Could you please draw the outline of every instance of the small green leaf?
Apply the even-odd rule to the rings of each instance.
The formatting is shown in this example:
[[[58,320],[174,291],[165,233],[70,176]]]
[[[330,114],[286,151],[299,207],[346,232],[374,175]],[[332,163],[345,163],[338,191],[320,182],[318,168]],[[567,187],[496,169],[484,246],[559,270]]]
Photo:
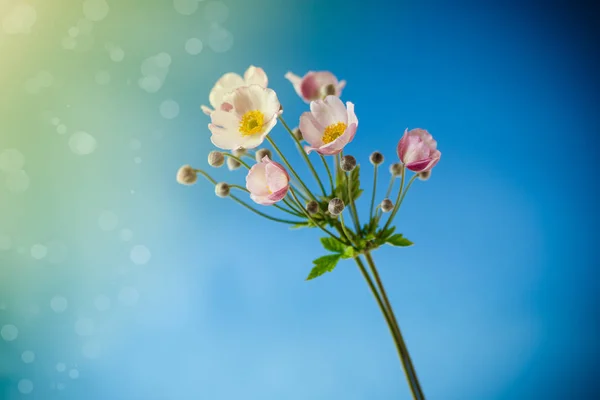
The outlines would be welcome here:
[[[349,246],[347,246],[344,250],[341,256],[344,259],[348,259],[356,257],[357,254],[353,248]]]
[[[326,238],[321,238],[321,242],[323,245],[325,249],[335,253],[343,253],[346,247],[344,244],[337,240],[331,237],[324,237]]]
[[[341,257],[341,255],[337,254],[332,254],[334,255],[329,255],[321,257],[313,261],[314,266],[310,273],[306,279],[307,280],[311,280],[317,277],[322,275],[327,272],[331,272],[335,268]]]
[[[309,224],[305,222],[301,223],[299,223],[291,226],[290,229],[298,229],[305,228],[309,226]]]
[[[386,242],[387,243],[391,245],[396,246],[403,247],[412,246],[414,243],[409,240],[405,238],[404,238],[402,234],[396,234],[387,239]]]
[[[379,236],[385,241],[387,239],[393,234],[396,228],[395,227],[392,227],[388,228],[384,231],[380,232]]]

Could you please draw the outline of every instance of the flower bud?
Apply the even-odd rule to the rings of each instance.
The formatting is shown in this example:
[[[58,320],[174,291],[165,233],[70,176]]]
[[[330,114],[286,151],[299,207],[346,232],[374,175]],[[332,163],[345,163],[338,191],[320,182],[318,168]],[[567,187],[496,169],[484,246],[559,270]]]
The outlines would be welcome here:
[[[256,162],[258,163],[262,162],[262,159],[266,156],[270,159],[272,158],[272,154],[270,150],[268,149],[260,149],[256,151],[255,156]]]
[[[348,172],[352,171],[356,166],[356,158],[350,155],[346,155],[342,157],[340,162],[340,166],[343,171]]]
[[[178,170],[177,175],[177,182],[184,185],[190,185],[194,184],[197,180],[197,174],[195,170],[189,165],[184,165]]]
[[[334,84],[329,84],[327,85],[322,87],[321,90],[321,97],[324,98],[330,95],[336,95],[337,92],[336,87]]]
[[[237,157],[241,157],[247,154],[247,150],[243,148],[239,148],[232,151],[232,154]]]
[[[394,205],[392,201],[389,199],[387,198],[383,200],[380,205],[381,210],[386,213],[391,211],[393,209]]]
[[[227,166],[230,171],[236,170],[236,169],[240,168],[241,164],[240,162],[235,159],[231,157],[228,157],[227,160]]]
[[[312,200],[311,201],[307,203],[306,208],[307,212],[312,215],[317,213],[321,210],[319,210],[319,205],[316,201]]]
[[[345,207],[344,203],[341,199],[337,198],[335,198],[330,201],[328,205],[328,212],[334,216],[336,216],[342,213]]]
[[[215,194],[219,197],[223,198],[227,197],[230,193],[230,187],[227,183],[221,182],[215,186]]]
[[[211,151],[208,156],[208,162],[210,166],[217,168],[221,167],[224,163],[224,157],[222,153],[218,151]]]
[[[292,132],[295,138],[299,140],[303,140],[303,136],[301,130],[297,127],[293,129]]]
[[[395,163],[391,165],[390,164],[389,170],[391,174],[391,175],[396,177],[401,175],[403,167],[401,163]]]
[[[416,173],[424,172],[432,169],[439,161],[441,157],[441,153],[437,148],[437,142],[433,138],[431,134],[425,130],[418,128],[409,131],[406,129],[404,135],[398,144],[397,149],[398,157],[406,166],[406,168]]]
[[[370,155],[370,161],[373,165],[377,165],[381,164],[384,160],[384,157],[380,152],[376,151]]]
[[[425,171],[418,173],[418,178],[423,181],[425,181],[429,179],[431,175],[431,170],[426,170],[428,171]]]

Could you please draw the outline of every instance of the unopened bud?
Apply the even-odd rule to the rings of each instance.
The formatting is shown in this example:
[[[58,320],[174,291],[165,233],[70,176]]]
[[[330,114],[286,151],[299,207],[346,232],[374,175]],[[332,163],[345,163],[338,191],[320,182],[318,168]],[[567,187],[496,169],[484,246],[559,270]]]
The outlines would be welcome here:
[[[380,205],[382,211],[386,213],[391,211],[393,209],[394,205],[392,201],[389,199],[387,198],[383,200]]]
[[[418,178],[423,181],[425,181],[429,179],[431,175],[431,170],[427,171],[421,172],[418,174]]]
[[[208,162],[210,166],[217,168],[221,167],[224,163],[224,156],[221,152],[217,151],[211,151],[208,156]]]
[[[294,128],[292,132],[295,138],[299,140],[303,140],[303,136],[301,130],[297,127],[295,128]]]
[[[227,166],[230,171],[236,170],[236,169],[240,168],[241,164],[240,162],[235,159],[231,157],[228,157],[227,160]]]
[[[243,148],[239,148],[232,151],[232,154],[237,157],[241,157],[247,154],[247,150]]]
[[[328,212],[334,216],[336,216],[342,213],[345,207],[344,203],[341,199],[337,198],[335,198],[330,201],[328,205]]]
[[[197,180],[197,174],[195,170],[189,165],[184,165],[178,170],[177,175],[177,182],[184,185],[190,185],[194,184]]]
[[[219,197],[223,198],[227,197],[230,193],[230,187],[227,183],[221,182],[222,183],[218,183],[215,187],[215,194]]]
[[[321,88],[321,97],[324,98],[330,95],[336,95],[337,92],[336,87],[336,86],[332,84],[329,84]]]
[[[370,155],[370,161],[373,165],[377,165],[381,164],[384,160],[384,157],[380,152],[376,151]]]
[[[403,167],[401,163],[395,163],[391,165],[390,164],[389,170],[391,174],[391,175],[396,177],[401,175],[402,173],[402,167]]]
[[[317,213],[321,210],[319,210],[319,205],[316,201],[312,200],[313,201],[308,202],[306,206],[306,209],[308,213],[312,215]]]
[[[340,166],[343,171],[348,172],[352,171],[356,166],[356,158],[350,155],[346,155],[342,157],[340,162]]]
[[[255,154],[256,162],[259,163],[260,163],[265,156],[269,158],[270,159],[272,159],[272,154],[270,150],[268,149],[259,149]]]

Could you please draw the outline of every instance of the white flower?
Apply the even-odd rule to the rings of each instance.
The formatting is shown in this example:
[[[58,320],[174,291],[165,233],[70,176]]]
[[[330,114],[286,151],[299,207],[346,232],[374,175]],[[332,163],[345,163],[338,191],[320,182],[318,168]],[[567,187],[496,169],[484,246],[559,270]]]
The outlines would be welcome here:
[[[259,85],[251,85],[245,87],[241,87],[223,97],[223,102],[231,106],[230,110],[217,109],[210,114],[212,123],[208,125],[212,134],[211,140],[214,145],[224,150],[234,150],[239,148],[250,149],[258,147],[277,122],[280,108],[280,104],[276,94],[273,90],[264,88]]]
[[[209,115],[216,109],[223,109],[228,112],[230,108],[228,104],[223,105],[223,99],[225,95],[237,89],[238,88],[255,84],[267,89],[268,82],[268,78],[263,69],[251,65],[246,71],[243,78],[239,74],[233,73],[226,73],[218,80],[212,89],[209,96],[209,102],[213,108],[202,105],[201,108],[204,113]]]

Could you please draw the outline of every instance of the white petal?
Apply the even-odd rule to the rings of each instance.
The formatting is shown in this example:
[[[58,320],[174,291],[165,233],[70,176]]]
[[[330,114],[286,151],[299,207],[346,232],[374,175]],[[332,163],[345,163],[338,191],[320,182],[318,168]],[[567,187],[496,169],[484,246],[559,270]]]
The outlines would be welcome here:
[[[332,109],[328,104],[321,100],[311,101],[310,106],[311,112],[316,120],[321,126],[326,127],[330,125],[334,124],[341,121],[336,119]]]
[[[220,78],[215,85],[211,91],[209,95],[209,101],[213,108],[218,109],[223,101],[224,96],[239,87],[244,85],[244,81],[242,77],[237,74],[233,73],[227,73]]]
[[[204,105],[201,105],[201,109],[206,115],[210,116],[211,114],[214,110]]]
[[[239,148],[239,137],[231,133],[231,131],[215,125],[213,124],[209,124],[209,129],[212,134],[211,138],[211,142],[217,147],[221,149],[228,150],[233,150]]]
[[[349,125],[356,124],[358,127],[358,120],[356,115],[354,111],[354,105],[351,101],[346,103],[347,111],[347,125]]]
[[[274,117],[265,124],[263,132],[259,134],[247,136],[243,136],[242,139],[241,146],[247,149],[252,149],[257,147],[261,145],[266,137],[276,124],[278,119]]]
[[[211,120],[214,125],[220,126],[225,128],[231,130],[239,131],[239,127],[240,121],[237,116],[233,113],[221,110],[216,110],[211,113]]]
[[[310,112],[306,112],[301,115],[299,127],[302,133],[304,140],[314,147],[319,147],[323,145],[323,139],[322,141],[323,131],[324,127],[320,127],[318,123]]]
[[[344,124],[348,124],[348,116],[346,108],[341,100],[336,96],[331,95],[326,97],[324,101],[330,108],[333,115],[337,122],[343,122]]]
[[[268,79],[266,74],[262,68],[258,68],[254,66],[250,66],[246,71],[244,75],[244,80],[246,85],[256,84],[262,87],[266,88],[268,85]]]

